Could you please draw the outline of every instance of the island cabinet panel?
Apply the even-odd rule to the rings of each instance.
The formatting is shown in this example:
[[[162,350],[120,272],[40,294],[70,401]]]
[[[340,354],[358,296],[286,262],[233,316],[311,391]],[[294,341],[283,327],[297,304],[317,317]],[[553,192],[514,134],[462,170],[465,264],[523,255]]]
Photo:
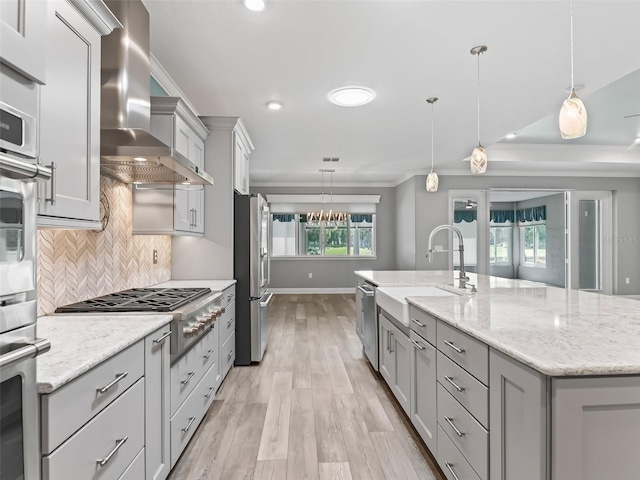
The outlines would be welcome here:
[[[637,480],[640,476],[640,376],[635,376],[621,377],[557,378],[552,379],[552,434],[551,438],[552,452],[552,479],[573,480],[599,480],[604,479],[627,480]]]
[[[379,315],[379,371],[387,383],[387,384],[391,386],[393,382],[393,373],[395,370],[395,357],[392,351],[392,344],[391,335],[393,327],[388,319],[382,315]]]
[[[489,401],[490,407],[490,480],[547,480],[547,435],[548,429],[547,408],[547,377],[539,373],[491,348],[489,357],[490,375]],[[552,478],[566,480],[583,478],[559,475]]]
[[[412,344],[411,357],[411,387],[410,418],[412,423],[431,452],[435,454],[437,450],[437,421],[436,404],[437,400],[436,389],[436,362],[437,352],[435,348],[416,333],[411,330],[410,339]]]
[[[379,345],[380,371],[396,398],[407,415],[410,415],[411,381],[411,344],[408,337],[401,331],[384,315],[380,314],[379,319],[380,327]]]

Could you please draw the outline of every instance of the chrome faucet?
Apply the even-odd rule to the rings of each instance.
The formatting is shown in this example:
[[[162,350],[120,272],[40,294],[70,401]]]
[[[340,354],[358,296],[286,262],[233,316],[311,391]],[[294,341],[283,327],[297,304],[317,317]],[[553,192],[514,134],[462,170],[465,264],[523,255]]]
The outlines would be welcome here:
[[[451,225],[443,224],[433,229],[429,236],[428,243],[428,251],[426,255],[430,263],[433,261],[433,256],[434,252],[432,247],[434,235],[443,230],[450,230],[457,234],[459,242],[460,262],[459,288],[466,289],[466,285],[470,278],[466,275],[464,263],[464,251],[463,236],[459,229]]]

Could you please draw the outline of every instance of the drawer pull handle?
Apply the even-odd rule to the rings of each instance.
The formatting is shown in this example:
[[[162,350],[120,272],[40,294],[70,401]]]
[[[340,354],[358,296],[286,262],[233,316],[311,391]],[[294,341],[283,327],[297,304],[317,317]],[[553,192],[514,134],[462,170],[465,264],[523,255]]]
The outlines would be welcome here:
[[[209,393],[205,394],[205,398],[210,398],[213,393],[213,392],[215,388],[216,387],[211,387],[208,392]]]
[[[465,433],[460,431],[455,425],[452,420],[452,419],[446,416],[445,415],[445,419],[454,430],[457,435],[457,436],[462,437],[466,434]]]
[[[411,341],[415,346],[421,350],[425,350],[425,347],[423,346],[419,343],[414,340],[411,340]]]
[[[153,340],[154,345],[155,344],[159,344],[161,343],[167,338],[171,335],[171,331],[169,331],[161,336],[160,338]]]
[[[228,361],[232,358],[233,352],[233,350],[231,350],[228,355],[227,357],[227,361]]]
[[[191,427],[193,423],[196,419],[196,417],[191,417],[190,416],[189,421],[186,427],[182,428],[182,432],[185,433],[187,433]]]
[[[233,322],[233,318],[232,318],[228,320],[227,324],[227,328],[230,328]]]
[[[462,387],[458,385],[454,382],[453,378],[445,375],[444,377],[446,381],[447,381],[459,392],[461,392],[465,390],[465,387]]]
[[[214,350],[210,349],[210,351],[209,349],[206,355],[204,355],[204,359],[207,360],[209,359],[212,354],[213,354]]]
[[[412,321],[420,327],[423,328],[425,328],[425,324],[422,323],[415,319],[412,319]]]
[[[451,342],[447,340],[445,340],[444,343],[448,346],[454,350],[458,353],[461,354],[465,353],[465,349],[460,348],[455,345]]]
[[[459,480],[459,478],[456,474],[453,469],[453,464],[449,462],[444,462],[447,468],[453,476],[455,480]]]
[[[97,460],[97,464],[101,467],[105,466],[120,448],[125,444],[128,439],[128,436],[126,436],[121,439],[116,441],[116,444],[112,451],[104,458],[99,460]]]
[[[105,386],[101,388],[96,389],[99,394],[103,394],[113,387],[120,381],[125,378],[128,374],[128,372],[126,372],[122,373],[116,374],[116,378],[111,382]]]
[[[195,374],[195,372],[189,372],[186,379],[181,381],[182,386],[183,385],[187,385],[192,378]]]

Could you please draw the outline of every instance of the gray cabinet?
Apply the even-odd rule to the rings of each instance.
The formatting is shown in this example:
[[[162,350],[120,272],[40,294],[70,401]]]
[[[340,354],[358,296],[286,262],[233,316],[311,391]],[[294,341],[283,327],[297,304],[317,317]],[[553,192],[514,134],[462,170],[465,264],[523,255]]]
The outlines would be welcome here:
[[[249,155],[254,148],[252,143],[241,120],[234,126],[234,188],[239,194],[248,195],[249,193]]]
[[[491,348],[490,353],[490,386],[489,390],[490,406],[490,479],[495,480],[547,480],[547,388],[545,376]],[[552,477],[559,480],[586,479],[582,476],[561,475]],[[583,439],[574,439],[579,443]],[[572,463],[572,468],[579,464]],[[592,478],[608,478],[605,476]]]
[[[146,480],[164,480],[168,475],[171,467],[170,448],[170,342],[169,336],[171,326],[167,325],[145,338],[145,448]]]
[[[153,187],[146,186],[133,186],[133,234],[163,234],[179,236],[202,236],[204,232],[204,219],[205,191],[203,185],[169,185]],[[204,160],[205,140],[210,132],[180,97],[151,97],[151,133],[200,168],[204,169]]]
[[[436,453],[437,445],[436,376],[436,360],[437,352],[434,346],[411,330],[410,339],[412,348],[410,358],[411,391],[410,412],[410,420],[431,452]]]
[[[1,0],[0,5],[0,58],[2,62],[9,65],[22,74],[39,83],[45,83],[45,73],[46,15],[47,6],[46,2],[30,0]]]
[[[599,480],[604,479],[627,480],[638,480],[640,470],[640,377],[636,376],[618,377],[573,378],[553,378],[552,383],[552,396],[553,400],[551,445],[552,449],[552,479],[565,480]]]
[[[410,414],[411,382],[411,374],[410,370],[411,362],[411,350],[409,338],[401,331],[384,315],[380,314],[379,320],[380,326],[380,371],[400,404],[408,416]]]
[[[76,4],[85,4],[76,0],[73,6],[65,0],[52,0],[47,3],[47,37],[45,42],[47,77],[46,85],[41,87],[40,150],[40,162],[54,167],[51,180],[40,186],[38,217],[38,224],[42,226],[73,228],[99,228],[100,100],[101,35],[109,32],[119,23],[105,7],[104,17],[87,19],[79,11]]]

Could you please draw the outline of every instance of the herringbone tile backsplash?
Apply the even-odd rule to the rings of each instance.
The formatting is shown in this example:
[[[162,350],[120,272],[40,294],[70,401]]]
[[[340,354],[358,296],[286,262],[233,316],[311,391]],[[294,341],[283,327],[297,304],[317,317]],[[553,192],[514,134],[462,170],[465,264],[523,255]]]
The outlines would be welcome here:
[[[132,187],[106,177],[101,177],[101,188],[109,201],[111,213],[108,225],[104,231],[43,229],[38,231],[37,287],[38,293],[38,316],[50,313],[60,306],[131,288],[144,287],[171,280],[171,236],[132,235]],[[154,249],[158,251],[158,263],[154,265],[152,259]]]

